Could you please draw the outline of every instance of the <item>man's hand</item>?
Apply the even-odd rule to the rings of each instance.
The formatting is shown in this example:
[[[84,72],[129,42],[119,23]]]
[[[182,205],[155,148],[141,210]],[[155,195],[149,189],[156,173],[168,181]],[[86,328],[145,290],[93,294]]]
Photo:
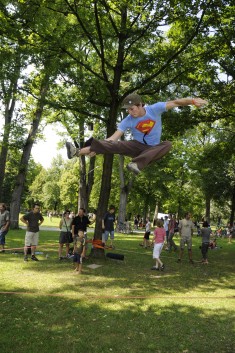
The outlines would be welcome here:
[[[204,106],[204,105],[208,104],[208,101],[200,98],[194,98],[193,101],[193,105],[194,105],[199,108],[200,107]]]
[[[89,157],[93,157],[97,154],[95,152],[91,152],[88,154]]]

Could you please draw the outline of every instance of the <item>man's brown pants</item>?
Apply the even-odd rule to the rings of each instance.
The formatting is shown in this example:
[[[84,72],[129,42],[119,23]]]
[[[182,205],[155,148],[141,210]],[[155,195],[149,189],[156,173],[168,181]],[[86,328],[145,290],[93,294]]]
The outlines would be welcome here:
[[[171,142],[165,141],[159,144],[154,146],[150,146],[146,144],[141,143],[135,140],[127,141],[116,141],[98,140],[93,138],[90,148],[91,152],[95,152],[97,154],[118,154],[127,156],[132,157],[132,162],[136,163],[140,171],[151,163],[160,159],[166,154],[168,153],[172,146]]]

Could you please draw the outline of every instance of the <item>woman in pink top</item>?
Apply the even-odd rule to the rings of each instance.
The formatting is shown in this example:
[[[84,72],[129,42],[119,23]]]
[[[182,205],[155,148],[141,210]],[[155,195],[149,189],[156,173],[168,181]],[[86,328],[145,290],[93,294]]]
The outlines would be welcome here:
[[[163,221],[158,219],[156,223],[157,227],[154,231],[154,235],[152,243],[154,243],[153,258],[156,259],[156,265],[152,267],[152,270],[162,270],[164,269],[164,265],[160,259],[160,255],[165,241],[166,241],[166,232],[163,226]]]

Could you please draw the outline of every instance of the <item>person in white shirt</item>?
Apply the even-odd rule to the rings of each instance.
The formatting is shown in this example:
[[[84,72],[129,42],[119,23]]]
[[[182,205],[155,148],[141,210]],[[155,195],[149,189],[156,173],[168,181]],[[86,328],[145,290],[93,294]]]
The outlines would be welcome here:
[[[194,224],[191,219],[191,215],[188,211],[185,215],[185,218],[179,221],[179,227],[178,225],[179,230],[179,234],[181,238],[180,243],[180,254],[179,258],[177,262],[181,262],[183,256],[185,244],[187,244],[189,260],[189,262],[193,264],[192,253],[192,238],[194,226]]]
[[[169,238],[168,240],[169,236],[169,221],[168,216],[165,216],[164,219],[164,228],[166,232],[166,240],[167,246],[166,250],[168,250],[168,244]]]

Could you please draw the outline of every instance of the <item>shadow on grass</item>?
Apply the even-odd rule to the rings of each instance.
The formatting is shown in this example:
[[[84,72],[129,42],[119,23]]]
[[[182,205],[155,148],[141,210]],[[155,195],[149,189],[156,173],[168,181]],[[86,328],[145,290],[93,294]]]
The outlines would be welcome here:
[[[67,291],[75,291],[77,286],[81,286],[79,293],[81,295],[127,295],[142,296],[165,295],[172,296],[180,294],[183,295],[192,290],[213,295],[214,291],[222,290],[226,291],[233,288],[234,278],[233,272],[231,267],[231,272],[214,267],[206,267],[202,265],[191,266],[186,262],[182,264],[172,263],[170,268],[170,262],[164,272],[151,271],[149,265],[149,261],[148,257],[144,257],[140,264],[138,258],[133,258],[127,259],[126,262],[117,262],[107,259],[88,260],[83,265],[83,274],[80,276],[74,276],[72,261],[65,260],[61,262],[52,258],[47,259],[37,262],[31,261],[27,263],[23,263],[23,256],[11,257],[10,259],[4,255],[0,258],[5,260],[11,268],[10,273],[17,271],[17,280],[19,281],[16,286],[12,277],[11,290],[18,291],[18,285],[26,280],[32,282],[32,291],[37,293],[38,283],[46,281],[57,281],[59,285],[49,287],[44,289],[49,293],[62,294]],[[94,270],[86,266],[93,263],[99,264],[102,266]],[[4,281],[1,286],[4,291]],[[23,290],[28,291],[28,286]]]
[[[6,353],[42,353],[46,352],[57,353],[71,352],[90,353],[121,353],[125,352],[136,353],[156,352],[167,353],[171,352],[204,353],[212,352],[225,353],[230,353],[234,352],[232,328],[233,322],[229,306],[220,309],[215,307],[205,308],[188,304],[177,303],[147,302],[140,300],[98,300],[77,300],[64,298],[26,295],[0,295],[1,301],[1,332],[0,351]]]
[[[226,243],[221,241],[223,248],[219,250],[214,250],[209,252],[209,257],[210,265],[207,266],[197,263],[193,266],[188,263],[186,250],[184,260],[181,265],[176,263],[177,255],[163,251],[162,258],[166,266],[165,272],[150,271],[150,269],[153,264],[152,255],[152,251],[140,248],[138,244],[142,238],[141,236],[130,239],[128,235],[125,239],[123,235],[117,237],[116,243],[117,249],[113,252],[125,254],[125,261],[114,261],[107,259],[90,259],[84,262],[84,272],[80,279],[74,279],[72,269],[73,265],[71,260],[64,260],[59,263],[57,254],[58,246],[56,243],[58,234],[50,232],[51,237],[47,238],[48,234],[42,231],[41,244],[44,255],[39,255],[40,262],[34,262],[30,260],[28,263],[23,263],[23,254],[19,255],[13,255],[8,253],[0,254],[0,260],[7,269],[4,273],[12,275],[12,283],[7,287],[18,292],[18,286],[21,285],[20,281],[14,286],[14,274],[17,270],[17,276],[32,277],[32,284],[35,280],[35,287],[41,281],[52,279],[59,282],[59,286],[51,287],[48,290],[49,293],[62,293],[67,290],[73,291],[75,286],[81,286],[80,293],[86,295],[99,294],[104,291],[113,295],[117,294],[142,295],[147,296],[156,295],[176,295],[179,293],[184,294],[192,290],[196,290],[207,295],[219,290],[228,290],[233,288],[234,279],[233,262],[234,264],[232,248]],[[201,240],[198,238],[194,238],[194,246],[193,251],[194,257],[200,259],[201,255],[199,247]],[[92,271],[86,266],[93,263],[99,264],[103,266]],[[14,240],[19,233],[15,232],[14,236]],[[49,258],[44,257],[47,252],[49,254]],[[32,292],[37,292],[32,285]],[[2,283],[2,289],[4,292],[4,283]],[[21,237],[24,232],[19,232]],[[54,248],[49,246],[54,243]],[[23,291],[27,291],[27,285]]]

